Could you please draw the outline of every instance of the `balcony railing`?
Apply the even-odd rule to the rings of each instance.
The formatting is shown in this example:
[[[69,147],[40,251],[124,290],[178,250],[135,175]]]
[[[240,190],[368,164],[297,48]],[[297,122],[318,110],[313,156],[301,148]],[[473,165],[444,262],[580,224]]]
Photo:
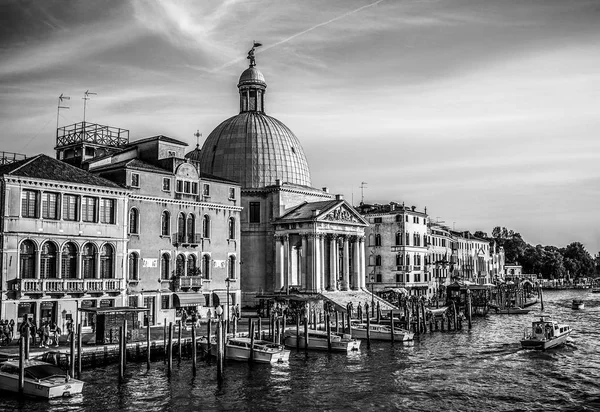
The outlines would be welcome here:
[[[172,245],[190,245],[195,246],[201,243],[203,238],[201,234],[198,233],[188,234],[180,232],[175,232],[177,233],[172,234]]]
[[[397,267],[397,271],[410,271],[412,270],[412,266],[410,265],[400,265],[398,266]]]
[[[22,293],[41,294],[64,293],[95,293],[118,292],[122,291],[123,279],[20,279],[19,285],[19,289]]]
[[[203,282],[203,276],[182,276],[177,278],[176,283],[176,289],[179,291],[183,289],[196,288],[202,288]]]

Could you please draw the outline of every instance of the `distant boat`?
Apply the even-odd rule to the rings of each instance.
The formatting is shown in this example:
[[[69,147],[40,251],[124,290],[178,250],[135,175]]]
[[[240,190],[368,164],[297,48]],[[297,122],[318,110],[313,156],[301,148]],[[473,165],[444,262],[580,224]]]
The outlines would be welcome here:
[[[524,337],[521,341],[522,348],[527,349],[537,349],[544,350],[558,346],[565,343],[572,330],[569,325],[561,325],[557,322],[553,320],[548,316],[541,316],[539,321],[534,321],[529,331],[526,329]]]
[[[60,397],[66,397],[81,393],[84,382],[76,379],[70,378],[66,372],[59,367],[39,360],[24,360],[24,394],[48,399]],[[10,360],[2,363],[0,367],[0,390],[2,390],[19,393],[19,360]]]
[[[600,287],[592,287],[591,290],[592,293],[600,293]]]
[[[572,303],[572,309],[579,310],[584,309],[584,301],[581,299],[574,299]]]
[[[331,350],[339,352],[348,352],[354,350],[358,350],[360,347],[360,340],[353,339],[350,335],[333,332],[331,332]],[[328,346],[327,331],[314,330],[308,330],[308,350],[328,350]],[[298,342],[300,348],[304,349],[306,345],[303,332],[300,332],[299,336],[294,332],[289,332],[285,338],[285,344],[286,346],[295,348]]]
[[[508,314],[512,315],[527,314],[531,311],[530,309],[526,309],[519,307],[509,307],[502,309],[498,308],[500,307],[496,307],[495,306],[494,311],[490,311],[489,313],[502,314]]]
[[[379,324],[369,324],[369,331],[370,339],[377,340],[391,341],[391,326]],[[352,336],[359,339],[367,339],[367,331],[368,327],[366,323],[352,323],[351,326]],[[394,327],[394,340],[399,341],[408,341],[413,340],[414,336],[413,332],[403,329]]]
[[[289,361],[290,350],[285,349],[284,346],[272,342],[255,339],[253,349],[253,361],[259,363],[278,363]],[[225,345],[225,358],[230,360],[241,361],[249,361],[251,354],[251,338],[247,337],[229,337]],[[216,341],[213,337],[211,348],[211,355],[217,356],[217,349]]]

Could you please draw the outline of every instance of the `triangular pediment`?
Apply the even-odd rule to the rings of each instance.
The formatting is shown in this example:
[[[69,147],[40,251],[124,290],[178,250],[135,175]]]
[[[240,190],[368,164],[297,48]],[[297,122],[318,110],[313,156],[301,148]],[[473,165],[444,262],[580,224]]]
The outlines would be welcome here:
[[[317,217],[317,221],[322,222],[350,223],[358,224],[363,225],[369,225],[356,210],[348,205],[345,201],[342,202],[327,210],[325,210]]]

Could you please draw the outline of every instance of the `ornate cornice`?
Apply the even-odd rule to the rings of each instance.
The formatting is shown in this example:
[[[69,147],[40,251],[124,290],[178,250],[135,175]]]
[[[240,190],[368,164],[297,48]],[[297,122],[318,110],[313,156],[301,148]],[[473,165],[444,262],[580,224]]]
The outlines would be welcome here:
[[[167,203],[180,205],[200,207],[225,210],[236,211],[241,212],[244,208],[240,206],[231,206],[217,203],[201,202],[188,201],[169,198],[158,197],[145,195],[138,195],[130,194],[129,198],[133,200],[150,201],[158,203]]]
[[[65,191],[85,192],[92,193],[102,193],[117,196],[126,196],[130,192],[126,189],[80,184],[68,182],[40,180],[17,176],[14,177],[5,175],[4,178],[7,184],[14,184],[31,187],[32,189],[43,190],[48,187],[51,190],[64,192]]]

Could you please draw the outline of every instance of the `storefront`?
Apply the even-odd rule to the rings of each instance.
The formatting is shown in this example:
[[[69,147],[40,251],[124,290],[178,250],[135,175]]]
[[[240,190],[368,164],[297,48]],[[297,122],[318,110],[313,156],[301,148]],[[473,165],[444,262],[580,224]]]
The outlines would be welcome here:
[[[41,301],[40,304],[40,314],[39,325],[42,325],[47,322],[56,322],[57,320],[56,315],[57,301]]]

